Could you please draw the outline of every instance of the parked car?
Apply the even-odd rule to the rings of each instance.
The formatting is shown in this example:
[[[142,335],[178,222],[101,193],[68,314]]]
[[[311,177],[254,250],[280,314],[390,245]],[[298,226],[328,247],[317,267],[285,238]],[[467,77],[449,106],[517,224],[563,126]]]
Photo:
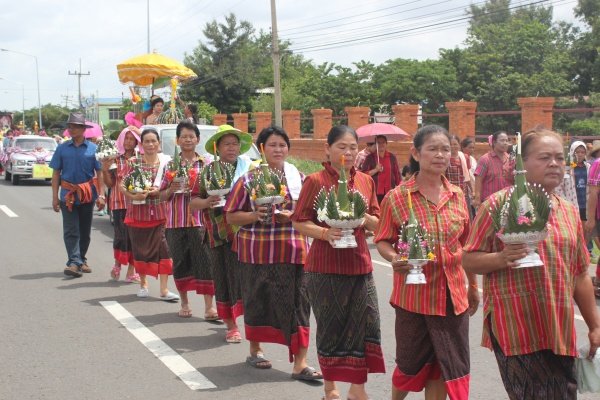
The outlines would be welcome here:
[[[51,180],[51,172],[48,165],[57,147],[57,143],[53,138],[28,135],[23,135],[12,139],[9,146],[3,149],[4,153],[4,158],[5,180],[12,180],[13,185],[18,185],[21,179],[40,179]],[[35,177],[34,174],[34,165],[40,165],[44,167],[35,167]]]
[[[141,127],[141,131],[149,127],[156,129],[159,133],[162,151],[165,154],[173,156],[176,140],[176,124],[161,124],[157,125],[145,125]],[[196,148],[196,152],[207,160],[212,162],[213,156],[205,151],[205,145],[208,140],[217,130],[218,126],[208,125],[197,125],[200,132],[200,140],[199,144]],[[254,143],[252,146],[244,155],[255,161],[260,158],[260,154]]]

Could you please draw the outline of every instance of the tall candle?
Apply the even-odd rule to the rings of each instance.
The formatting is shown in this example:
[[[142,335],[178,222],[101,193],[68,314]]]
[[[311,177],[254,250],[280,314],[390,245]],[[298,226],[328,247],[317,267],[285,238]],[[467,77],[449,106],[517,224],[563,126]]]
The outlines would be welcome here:
[[[412,203],[410,190],[407,190],[408,207],[410,209],[412,209]]]
[[[218,160],[217,150],[217,146],[216,142],[217,141],[213,142],[213,146],[214,150],[215,160],[219,161]]]
[[[521,155],[521,134],[522,133],[518,132],[517,139],[517,154]]]
[[[345,166],[345,157],[343,154],[341,157],[341,165],[343,169]]]

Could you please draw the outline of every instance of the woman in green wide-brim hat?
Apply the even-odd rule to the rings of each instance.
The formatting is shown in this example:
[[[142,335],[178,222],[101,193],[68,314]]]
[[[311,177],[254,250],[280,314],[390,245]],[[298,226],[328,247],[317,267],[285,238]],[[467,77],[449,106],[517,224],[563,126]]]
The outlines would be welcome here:
[[[218,145],[219,140],[226,135],[233,135],[237,137],[239,141],[240,145],[239,154],[243,154],[247,152],[250,148],[252,144],[252,137],[251,135],[229,125],[225,124],[219,126],[215,134],[206,142],[205,146],[205,150],[210,154],[215,155],[215,148],[218,148],[218,146],[215,147],[215,143]]]
[[[239,284],[239,265],[236,254],[230,249],[236,228],[226,222],[222,207],[213,207],[219,200],[219,196],[211,196],[207,193],[206,176],[212,168],[206,167],[199,179],[200,195],[192,200],[191,205],[192,210],[202,209],[202,222],[206,229],[208,245],[209,258],[214,285],[217,308],[217,313],[227,326],[225,341],[229,343],[240,343],[242,339],[236,321],[237,317],[243,315],[241,292]],[[205,144],[206,151],[214,156],[216,161],[231,164],[235,172],[232,180],[232,184],[249,169],[252,163],[249,158],[241,155],[249,150],[252,144],[252,136],[229,125],[220,125],[216,133]]]

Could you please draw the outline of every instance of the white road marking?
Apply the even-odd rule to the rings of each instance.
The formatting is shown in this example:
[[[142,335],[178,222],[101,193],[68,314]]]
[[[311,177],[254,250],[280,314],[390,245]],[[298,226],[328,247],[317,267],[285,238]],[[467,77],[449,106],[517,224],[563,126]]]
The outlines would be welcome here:
[[[7,216],[11,218],[15,218],[19,216],[11,210],[5,205],[0,205],[0,210],[2,210]]]
[[[391,269],[392,268],[390,264],[386,262],[376,261],[378,260],[372,260],[373,263],[379,265],[386,267]],[[581,321],[585,321],[583,317],[581,315],[575,314],[574,313],[574,318]],[[480,288],[477,290],[481,293],[483,292],[481,288]]]
[[[180,355],[172,349],[157,336],[140,322],[120,304],[115,301],[101,301],[100,304],[118,321],[137,339],[147,348],[180,379],[192,390],[200,390],[217,388],[214,384],[198,371],[187,361]]]

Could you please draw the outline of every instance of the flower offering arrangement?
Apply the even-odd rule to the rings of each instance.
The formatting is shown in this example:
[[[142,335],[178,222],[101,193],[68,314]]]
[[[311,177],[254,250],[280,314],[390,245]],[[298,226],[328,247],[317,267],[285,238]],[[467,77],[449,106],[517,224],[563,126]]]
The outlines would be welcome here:
[[[270,168],[266,160],[263,143],[261,145],[261,155],[262,159],[259,168],[253,170],[245,184],[245,188],[249,195],[251,200],[258,206],[268,206],[267,215],[261,222],[268,225],[272,220],[273,206],[283,203],[287,192],[286,185],[283,184],[283,178],[280,173]]]
[[[206,188],[208,196],[220,196],[220,201],[216,204],[211,207],[213,208],[223,207],[227,201],[225,197],[231,190],[235,170],[232,164],[221,161],[216,148],[216,143],[213,143],[214,147],[215,160],[204,168],[203,173],[204,185]]]
[[[412,204],[412,200],[410,191],[406,190],[409,217],[399,229],[399,237],[396,245],[396,249],[402,261],[407,261],[412,267],[408,273],[406,279],[406,284],[426,284],[426,279],[422,267],[428,262],[435,260],[435,254],[434,239],[427,229],[420,224],[417,219]]]
[[[99,138],[96,143],[97,147],[95,155],[97,160],[102,161],[106,159],[116,158],[119,154],[114,141],[108,137],[102,136],[104,137]],[[110,167],[110,169],[115,169],[117,165],[113,163]]]
[[[497,236],[506,244],[526,244],[528,249],[528,256],[516,261],[518,268],[544,266],[536,250],[538,243],[546,237],[548,232],[547,225],[551,210],[551,201],[549,196],[539,184],[530,184],[526,180],[521,151],[521,135],[518,133],[515,185],[509,188],[504,199],[500,201],[492,201],[490,208],[490,213],[494,227],[497,231]]]
[[[334,242],[333,248],[352,248],[357,247],[356,239],[353,234],[353,229],[358,227],[363,224],[367,208],[367,202],[360,192],[348,189],[348,184],[344,168],[345,159],[342,155],[342,168],[340,169],[337,190],[334,186],[328,189],[322,188],[317,195],[315,202],[315,209],[317,213],[317,219],[321,222],[325,222],[329,227],[342,229],[342,238]]]
[[[166,179],[170,182],[177,181],[181,183],[187,183],[187,188],[192,188],[197,180],[197,173],[193,166],[193,165],[188,167],[185,161],[181,159],[179,146],[175,146],[174,155],[167,165],[167,169],[165,173]],[[174,192],[175,193],[183,193],[189,191],[185,189],[181,189]]]
[[[145,170],[138,165],[134,165],[131,171],[127,174],[123,180],[123,183],[126,189],[132,194],[143,193],[147,192],[152,186],[152,172]],[[145,204],[145,200],[133,200],[131,204]]]

